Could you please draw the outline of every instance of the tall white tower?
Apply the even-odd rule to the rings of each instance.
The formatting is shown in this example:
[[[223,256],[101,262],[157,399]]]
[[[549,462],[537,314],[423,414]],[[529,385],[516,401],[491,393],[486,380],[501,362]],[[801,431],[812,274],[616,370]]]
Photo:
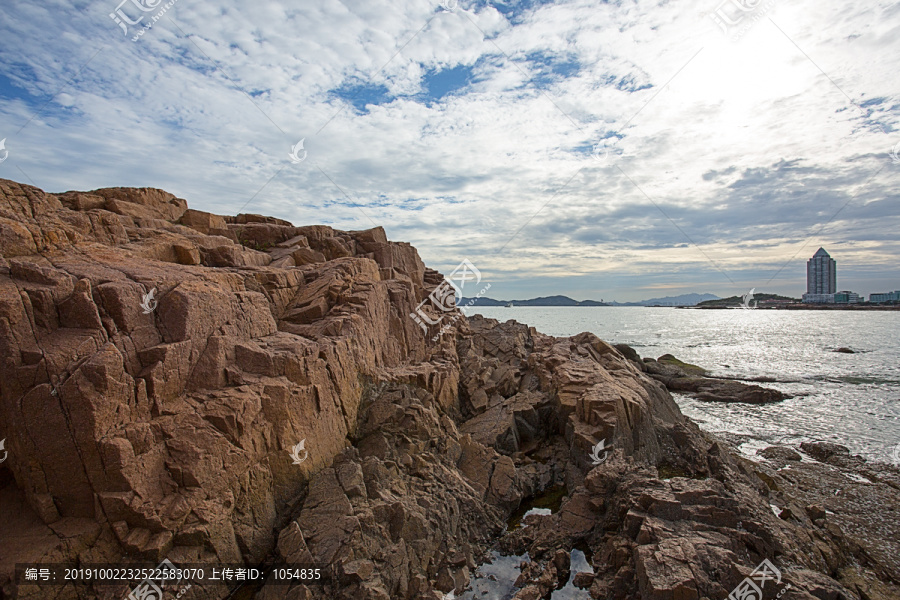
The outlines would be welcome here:
[[[836,263],[824,249],[820,247],[819,249],[807,263],[807,294],[832,294],[836,293]]]

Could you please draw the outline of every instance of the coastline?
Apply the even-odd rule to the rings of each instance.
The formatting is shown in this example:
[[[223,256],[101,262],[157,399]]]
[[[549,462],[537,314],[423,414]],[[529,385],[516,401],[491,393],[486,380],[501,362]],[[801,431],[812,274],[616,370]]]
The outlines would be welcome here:
[[[875,311],[900,311],[900,306],[881,306],[877,305],[873,306],[857,305],[786,305],[782,306],[759,306],[748,310],[826,310]],[[737,309],[745,309],[738,304],[737,306],[679,306],[671,308],[689,309],[710,310]],[[669,308],[667,307],[659,306],[655,308]]]
[[[518,304],[511,306],[505,306],[500,304],[490,305],[475,303],[464,307],[478,310],[500,308],[508,309],[535,308],[559,308],[563,309],[576,308],[668,308],[676,309],[727,310],[737,309],[746,310],[839,310],[862,311],[900,311],[900,305],[838,305],[816,304],[802,304],[771,306],[756,306],[751,309],[740,305],[720,306],[676,305],[667,305],[593,304],[574,304],[570,305],[550,304]],[[458,306],[463,307],[463,303],[459,302]]]

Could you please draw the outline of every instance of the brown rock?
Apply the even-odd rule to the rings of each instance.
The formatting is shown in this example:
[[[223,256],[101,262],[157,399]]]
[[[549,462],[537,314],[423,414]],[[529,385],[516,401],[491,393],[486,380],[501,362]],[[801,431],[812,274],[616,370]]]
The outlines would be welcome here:
[[[576,588],[583,589],[589,589],[592,585],[594,581],[594,574],[586,572],[579,572],[575,574],[573,580],[573,584]]]
[[[200,251],[196,246],[184,244],[176,244],[173,246],[175,253],[177,262],[180,264],[189,265],[199,265],[201,262]]]
[[[191,209],[187,209],[180,218],[180,223],[197,231],[205,235],[223,235],[228,229],[225,219],[221,216],[206,212]]]
[[[539,600],[543,597],[541,589],[535,585],[528,585],[517,592],[513,598],[516,600]]]
[[[341,569],[342,575],[347,583],[359,583],[371,579],[375,570],[375,566],[373,562],[369,560],[354,560],[342,564]]]
[[[809,505],[804,509],[811,520],[816,521],[820,519],[825,519],[827,515],[825,509],[818,505]]]

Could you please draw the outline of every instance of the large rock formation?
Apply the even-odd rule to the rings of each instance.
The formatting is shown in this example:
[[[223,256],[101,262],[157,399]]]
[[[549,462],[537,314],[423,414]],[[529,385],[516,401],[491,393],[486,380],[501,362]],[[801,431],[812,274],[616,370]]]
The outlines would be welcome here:
[[[119,188],[58,194],[0,179],[0,436],[9,455],[0,465],[0,598],[122,598],[127,590],[112,587],[17,585],[12,575],[15,563],[126,563],[130,561],[252,565],[286,563],[329,566],[329,578],[323,585],[263,585],[255,598],[438,599],[453,590],[461,594],[489,547],[529,553],[531,564],[522,568],[520,597],[547,597],[569,567],[568,552],[578,543],[592,551],[593,572],[577,574],[594,598],[692,599],[725,597],[764,558],[778,565],[791,587],[782,598],[889,598],[897,589],[896,555],[872,552],[812,523],[820,513],[772,514],[778,474],[737,457],[682,416],[666,390],[616,349],[588,333],[564,339],[548,337],[518,323],[463,318],[454,312],[425,332],[410,315],[442,280],[408,244],[389,242],[382,229],[346,232],[254,215],[225,217],[188,209],[186,202],[160,190]],[[525,500],[556,484],[568,490],[559,513],[506,532],[505,520]],[[183,599],[225,599],[237,584],[193,584]],[[303,456],[291,449],[305,439]]]
[[[616,346],[628,358],[633,361],[652,378],[664,384],[669,391],[688,395],[699,400],[715,402],[761,404],[781,401],[792,396],[775,389],[745,383],[737,379],[725,377],[710,377],[706,370],[698,366],[683,362],[668,353],[656,359],[648,358],[641,359],[635,351],[626,345],[621,344]]]

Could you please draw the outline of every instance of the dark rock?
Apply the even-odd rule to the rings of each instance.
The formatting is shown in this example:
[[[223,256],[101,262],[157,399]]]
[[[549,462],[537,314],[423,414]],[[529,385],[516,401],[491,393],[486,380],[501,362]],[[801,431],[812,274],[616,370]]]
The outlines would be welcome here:
[[[556,569],[558,580],[558,585],[562,586],[568,581],[570,574],[570,560],[571,560],[569,552],[564,549],[557,549],[552,560],[553,565]]]
[[[644,362],[644,369],[650,376],[664,384],[669,390],[688,393],[698,400],[718,402],[732,402],[758,404],[777,402],[789,397],[780,391],[755,385],[751,385],[732,379],[706,377],[707,372],[700,367],[683,362],[668,354],[660,357],[656,362]]]
[[[757,454],[768,459],[775,459],[783,461],[792,461],[797,462],[802,460],[801,455],[791,448],[779,446],[771,446],[757,451]]]
[[[642,362],[641,358],[637,352],[630,346],[626,344],[615,344],[614,347],[626,358],[635,362],[640,363]]]
[[[816,460],[823,462],[827,462],[833,457],[849,457],[849,449],[841,445],[829,442],[804,442],[799,445],[802,450]]]
[[[834,350],[833,351],[833,352],[840,353],[850,354],[854,354],[857,352],[847,347],[841,347]]]
[[[705,376],[709,373],[704,369],[702,367],[681,361],[669,353],[657,358],[657,362],[666,365],[674,367],[689,375],[696,376]]]

